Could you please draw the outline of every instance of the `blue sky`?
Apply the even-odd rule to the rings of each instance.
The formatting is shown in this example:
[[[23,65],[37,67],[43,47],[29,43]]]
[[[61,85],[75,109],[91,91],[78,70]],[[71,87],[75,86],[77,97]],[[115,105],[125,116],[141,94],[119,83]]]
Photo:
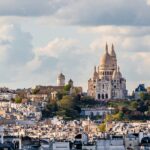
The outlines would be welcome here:
[[[58,72],[63,72],[66,76],[66,80],[73,79],[75,85],[80,85],[87,89],[87,80],[92,76],[94,65],[99,65],[100,59],[104,50],[106,40],[110,48],[112,43],[114,43],[119,65],[123,75],[127,80],[127,88],[131,91],[140,83],[144,83],[149,87],[150,72],[149,68],[150,60],[150,0],[80,0],[17,0],[6,0],[0,3],[0,57],[1,55],[0,64],[0,85],[12,88],[17,88],[30,87],[41,84],[44,85],[55,85]]]

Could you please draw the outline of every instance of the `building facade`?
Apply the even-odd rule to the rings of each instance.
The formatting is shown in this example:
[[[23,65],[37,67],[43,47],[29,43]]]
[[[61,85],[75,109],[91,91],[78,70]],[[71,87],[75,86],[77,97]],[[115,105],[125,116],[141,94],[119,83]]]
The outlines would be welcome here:
[[[141,94],[145,94],[148,93],[146,87],[145,89],[145,85],[143,84],[139,84],[137,88],[136,88],[134,93],[134,97],[136,100],[141,99]]]
[[[88,95],[93,97],[97,100],[101,100],[118,99],[125,99],[127,95],[126,84],[126,80],[127,79],[123,78],[121,71],[120,73],[120,69],[117,64],[117,59],[113,44],[112,45],[110,53],[108,51],[108,45],[106,44],[105,52],[101,59],[100,58],[100,63],[98,67],[95,66],[94,69],[93,76],[88,81]]]

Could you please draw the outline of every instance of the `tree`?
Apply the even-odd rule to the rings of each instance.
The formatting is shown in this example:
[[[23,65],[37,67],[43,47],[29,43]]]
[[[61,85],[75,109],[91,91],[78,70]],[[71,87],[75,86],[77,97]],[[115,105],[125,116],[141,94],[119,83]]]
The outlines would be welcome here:
[[[99,131],[101,132],[105,132],[106,130],[106,125],[107,124],[103,123],[102,124],[98,126]]]
[[[112,121],[112,119],[113,119],[111,114],[107,114],[105,120],[107,122]]]
[[[79,106],[76,104],[78,104],[75,98],[71,96],[70,96],[66,95],[68,96],[63,96],[63,98],[59,101],[58,102],[58,107],[59,105],[58,110],[56,114],[59,116],[63,116],[62,117],[67,120],[70,119],[74,119],[79,117],[81,110]]]
[[[150,94],[148,93],[141,93],[140,95],[140,99],[144,101],[146,100],[150,100]]]
[[[56,97],[59,101],[60,100],[63,98],[63,93],[62,92],[58,92],[56,95]]]
[[[117,112],[119,113],[113,115],[113,120],[117,120],[118,121],[123,119],[124,115],[122,111]]]
[[[72,85],[68,84],[64,86],[64,91],[69,92],[70,90],[71,86]]]
[[[41,90],[37,88],[36,88],[32,90],[32,94],[36,94]]]
[[[70,96],[62,96],[64,97],[60,100],[60,104],[59,102],[60,107],[70,109],[68,108],[73,108],[75,103],[74,99]]]
[[[15,99],[15,103],[21,103],[22,101],[22,100],[18,95]]]
[[[137,101],[133,101],[132,103],[131,101],[131,106],[133,109],[137,109],[138,105]]]

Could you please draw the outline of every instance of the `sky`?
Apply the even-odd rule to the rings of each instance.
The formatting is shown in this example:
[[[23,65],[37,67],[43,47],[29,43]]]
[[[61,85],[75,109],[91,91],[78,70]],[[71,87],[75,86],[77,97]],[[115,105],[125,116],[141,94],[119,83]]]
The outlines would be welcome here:
[[[7,0],[3,1],[0,1],[0,77],[0,86],[3,86],[15,89],[20,88],[34,87],[36,85],[56,85],[56,80],[57,76],[61,71],[66,77],[66,82],[71,78],[76,86],[82,86],[86,92],[87,88],[87,81],[92,76],[94,67],[99,65],[100,58],[104,52],[106,41],[108,44],[110,50],[112,43],[114,44],[119,66],[124,78],[127,80],[127,89],[131,92],[136,88],[138,84],[143,83],[147,86],[150,86],[150,37],[150,0],[80,0]]]

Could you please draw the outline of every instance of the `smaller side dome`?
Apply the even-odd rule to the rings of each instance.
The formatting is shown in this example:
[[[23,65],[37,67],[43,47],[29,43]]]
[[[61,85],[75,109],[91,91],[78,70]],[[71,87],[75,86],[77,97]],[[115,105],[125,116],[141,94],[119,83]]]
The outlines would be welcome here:
[[[122,78],[122,75],[118,66],[118,70],[114,70],[112,78],[114,79],[118,79]]]

